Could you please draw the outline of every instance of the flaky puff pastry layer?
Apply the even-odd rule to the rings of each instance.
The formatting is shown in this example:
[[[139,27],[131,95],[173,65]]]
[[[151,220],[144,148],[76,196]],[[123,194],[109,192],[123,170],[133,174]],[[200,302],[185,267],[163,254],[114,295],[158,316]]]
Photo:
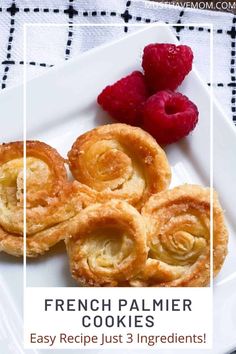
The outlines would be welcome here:
[[[171,173],[167,158],[165,153],[153,138],[147,133],[141,129],[124,124],[108,124],[94,129],[77,138],[71,150],[68,154],[70,168],[74,178],[98,192],[98,199],[123,199],[127,201],[138,208],[148,199],[150,195],[166,189],[169,185],[171,177]]]
[[[136,279],[130,284],[134,286],[156,286],[173,287],[177,286],[196,287],[208,286],[210,279],[210,189],[201,187],[196,185],[183,185],[156,195],[151,197],[142,210],[142,214],[146,220],[147,230],[147,242],[149,249],[149,255],[145,266],[143,270]],[[214,275],[217,275],[221,268],[227,253],[228,234],[224,221],[223,213],[216,194],[214,191],[213,206],[213,223],[214,227],[213,240],[213,247]]]
[[[71,237],[66,239],[66,242],[72,276],[81,284],[89,286],[118,286],[130,279],[140,272],[145,264],[147,257],[146,235],[145,226],[143,219],[136,209],[124,201],[113,200],[104,204],[94,204],[81,211],[81,213],[74,218],[70,220],[69,231]]]
[[[75,215],[78,211],[82,209],[87,200],[94,197],[88,189],[76,182],[72,183],[68,181],[64,160],[55,149],[44,143],[37,141],[27,141],[26,146],[26,228],[27,237],[26,242],[27,256],[33,257],[42,254],[59,241],[64,238],[64,225],[61,223]],[[23,142],[14,142],[0,145],[0,250],[16,256],[23,255],[23,200],[24,196],[23,147]]]

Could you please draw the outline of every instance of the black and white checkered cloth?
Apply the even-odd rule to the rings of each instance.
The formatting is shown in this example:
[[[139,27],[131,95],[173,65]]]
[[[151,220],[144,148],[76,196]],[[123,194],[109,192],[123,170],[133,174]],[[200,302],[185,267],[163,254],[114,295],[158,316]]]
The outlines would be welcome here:
[[[209,35],[210,29],[203,26],[195,26],[190,24],[212,23],[214,27],[214,67],[213,78],[214,92],[223,109],[231,120],[236,124],[236,75],[235,71],[236,49],[236,18],[231,14],[175,7],[165,6],[150,1],[101,0],[0,0],[0,89],[8,88],[23,82],[23,23],[41,23],[42,26],[28,28],[26,37],[27,45],[27,78],[31,78],[46,72],[51,67],[76,56],[82,52],[99,45],[126,35],[139,28],[129,26],[129,24],[146,24],[156,21],[160,21],[172,24],[188,24],[188,26],[173,27],[173,30],[180,42],[191,46],[195,55],[195,64],[203,79],[209,84],[210,78],[209,58],[210,54]],[[122,24],[120,27],[77,27],[72,25],[82,23]],[[43,23],[67,24],[63,27],[44,27]]]

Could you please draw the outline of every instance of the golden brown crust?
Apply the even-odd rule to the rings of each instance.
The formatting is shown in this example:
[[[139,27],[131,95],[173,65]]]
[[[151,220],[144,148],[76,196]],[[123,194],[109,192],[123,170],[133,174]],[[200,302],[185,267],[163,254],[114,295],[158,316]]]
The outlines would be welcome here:
[[[27,170],[28,174],[27,178],[28,182],[27,187],[27,201],[31,207],[35,204],[45,203],[46,198],[57,196],[67,181],[67,173],[65,167],[65,161],[59,154],[56,149],[53,148],[45,143],[38,141],[27,141],[26,146],[26,153],[27,157],[35,158],[35,163],[27,164],[28,169]],[[0,166],[12,160],[20,159],[19,164],[23,165],[23,142],[19,141],[0,145]],[[42,185],[43,182],[49,182],[44,180],[31,180],[32,169],[37,169],[37,160],[44,162],[46,166],[50,167],[49,171],[51,175],[51,182],[56,180],[56,183],[45,183]],[[47,173],[42,169],[38,168],[39,172],[41,172],[41,177],[45,177],[42,172]]]
[[[151,197],[142,210],[142,214],[146,220],[147,229],[147,242],[150,249],[148,258],[143,271],[129,284],[135,286],[150,286],[173,287],[178,286],[197,287],[208,286],[210,278],[210,189],[201,187],[196,185],[183,185],[167,191],[163,192]],[[222,266],[227,253],[228,234],[224,221],[223,213],[216,194],[214,191],[213,214],[214,232],[213,236],[214,268],[214,276],[218,273]]]
[[[69,257],[72,276],[81,284],[93,286],[117,286],[135,276],[142,268],[146,262],[147,254],[145,227],[143,220],[141,216],[136,209],[124,201],[113,200],[104,204],[93,204],[85,209],[77,216],[70,220],[69,231],[70,237],[65,240]]]
[[[89,186],[98,192],[98,198],[106,200],[113,198],[123,199],[135,206],[139,207],[148,199],[150,195],[159,192],[168,188],[171,177],[171,171],[165,153],[153,138],[147,133],[141,129],[124,124],[108,124],[94,129],[77,138],[68,155],[70,168],[73,175],[78,181]]]
[[[60,240],[63,236],[58,237],[58,232],[54,234],[51,227],[64,221],[72,217],[80,210],[84,207],[83,205],[86,200],[93,197],[86,186],[82,186],[76,182],[69,182],[63,159],[56,150],[44,143],[37,141],[28,141],[26,145],[26,179],[27,183],[26,202],[27,256],[33,257],[43,253]],[[16,256],[23,255],[23,196],[24,192],[23,155],[23,142],[15,142],[0,145],[0,250]],[[45,232],[42,239],[41,231]]]

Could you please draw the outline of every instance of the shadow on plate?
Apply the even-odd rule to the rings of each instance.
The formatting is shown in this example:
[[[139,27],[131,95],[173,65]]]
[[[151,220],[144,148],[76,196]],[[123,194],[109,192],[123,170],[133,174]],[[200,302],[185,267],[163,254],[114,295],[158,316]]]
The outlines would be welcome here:
[[[54,272],[58,274],[58,272],[60,272],[60,276],[59,274],[61,284],[56,286],[69,287],[73,287],[77,286],[70,273],[69,264],[68,257],[67,259],[65,245],[63,241],[61,241],[53,247],[47,252],[43,255],[36,258],[27,258],[27,265],[31,267],[34,266],[39,267],[45,265],[46,271],[50,272]],[[56,267],[56,263],[57,261],[57,265],[59,261],[59,265],[58,269],[53,269],[54,261]],[[48,284],[41,284],[38,286],[51,286]],[[35,286],[37,287],[37,283]]]
[[[163,148],[165,151],[168,157],[172,157],[171,164],[174,165],[178,162],[183,160],[181,160],[182,155],[188,156],[188,160],[191,161],[192,164],[197,174],[201,177],[202,181],[204,181],[205,186],[208,186],[210,182],[209,179],[210,169],[210,165],[209,167],[209,171],[204,171],[198,158],[198,153],[196,153],[196,151],[192,149],[191,142],[189,141],[189,137],[186,137],[178,142],[177,145],[178,147],[181,152],[179,155],[173,154],[175,149],[176,149],[176,144],[172,144],[168,146],[164,146]],[[209,148],[209,157],[210,155],[210,146]],[[173,155],[174,157],[174,162],[173,159]]]
[[[13,264],[23,264],[23,258],[21,257],[16,257],[3,252],[0,252],[0,265],[1,263],[8,264],[6,263]]]

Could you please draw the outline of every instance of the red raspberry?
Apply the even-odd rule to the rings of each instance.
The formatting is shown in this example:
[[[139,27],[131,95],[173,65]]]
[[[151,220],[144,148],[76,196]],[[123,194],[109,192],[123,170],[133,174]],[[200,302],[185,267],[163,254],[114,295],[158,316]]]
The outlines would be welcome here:
[[[102,107],[106,111],[114,118],[121,122],[133,125],[138,125],[140,119],[141,113],[141,109],[144,103],[148,97],[148,94],[143,74],[138,71],[134,71],[133,73],[121,79],[112,85],[105,88],[98,96],[97,101]]]
[[[142,61],[142,66],[144,70],[145,75],[145,79],[149,88],[152,93],[154,93],[158,91],[167,89],[174,90],[181,84],[187,74],[191,71],[192,67],[193,55],[191,48],[185,45],[181,45],[177,46],[173,44],[150,44],[144,48],[144,51]]]
[[[172,143],[182,138],[190,133],[195,127],[198,121],[198,110],[195,104],[192,102],[185,96],[180,93],[176,93],[169,91],[160,91],[149,98],[144,105],[143,114],[143,128],[155,137],[158,143],[163,144],[167,144]]]

